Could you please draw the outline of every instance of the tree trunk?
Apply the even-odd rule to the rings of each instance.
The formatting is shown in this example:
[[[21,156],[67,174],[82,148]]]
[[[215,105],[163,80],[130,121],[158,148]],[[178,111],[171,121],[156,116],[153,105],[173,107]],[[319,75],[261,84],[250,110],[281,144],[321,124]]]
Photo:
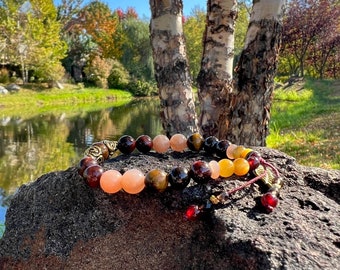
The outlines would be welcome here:
[[[150,0],[150,4],[152,16],[150,26],[155,72],[155,77],[157,82],[161,104],[161,117],[164,129],[167,135],[170,136],[176,133],[181,133],[187,136],[198,131],[197,120],[195,109],[193,93],[192,93],[190,73],[186,53],[185,43],[182,24],[182,15],[183,5],[182,0]]]
[[[226,124],[225,120],[227,116],[228,110],[227,106],[229,95],[232,90],[232,78],[234,50],[234,32],[235,22],[237,15],[237,1],[231,0],[225,1],[209,0],[207,4],[207,18],[206,27],[203,40],[204,44],[203,55],[201,65],[201,69],[197,78],[199,86],[199,98],[201,106],[201,113],[199,119],[199,124],[204,137],[212,135],[222,139],[226,133]]]
[[[270,111],[274,86],[274,79],[277,69],[278,54],[281,41],[282,29],[281,16],[284,0],[254,0],[250,21],[246,37],[245,45],[236,69],[237,77],[236,85],[230,101],[230,111],[227,138],[233,142],[250,146],[264,146],[269,132]]]

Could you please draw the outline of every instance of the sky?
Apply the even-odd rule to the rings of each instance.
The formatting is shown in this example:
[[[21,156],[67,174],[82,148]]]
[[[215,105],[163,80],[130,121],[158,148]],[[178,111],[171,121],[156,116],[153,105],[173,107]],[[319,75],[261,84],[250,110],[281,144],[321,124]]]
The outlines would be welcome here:
[[[111,9],[112,10],[116,10],[114,9],[120,8],[124,11],[129,7],[134,7],[137,13],[141,19],[145,18],[149,18],[151,17],[149,4],[149,0],[102,0],[102,2],[108,4]],[[192,10],[196,7],[200,7],[201,8],[206,9],[206,6],[207,0],[183,0],[183,12],[185,16],[186,16],[190,15]],[[57,0],[54,0],[54,1],[56,5],[61,2]],[[86,0],[84,2],[85,4],[91,2]]]

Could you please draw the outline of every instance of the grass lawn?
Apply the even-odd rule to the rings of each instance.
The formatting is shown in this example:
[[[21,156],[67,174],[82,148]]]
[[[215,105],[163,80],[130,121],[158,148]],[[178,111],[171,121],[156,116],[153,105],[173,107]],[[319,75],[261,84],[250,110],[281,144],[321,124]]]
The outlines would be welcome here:
[[[340,81],[322,80],[311,80],[307,79],[286,88],[283,87],[278,89],[274,92],[274,101],[272,106],[271,133],[267,139],[268,146],[282,151],[296,158],[299,163],[308,166],[315,166],[330,169],[340,169]]]

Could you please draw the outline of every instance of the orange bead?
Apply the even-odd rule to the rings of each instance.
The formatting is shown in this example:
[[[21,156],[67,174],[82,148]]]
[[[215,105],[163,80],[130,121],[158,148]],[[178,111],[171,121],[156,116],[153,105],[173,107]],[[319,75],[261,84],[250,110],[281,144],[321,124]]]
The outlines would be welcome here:
[[[184,151],[187,146],[187,141],[186,137],[182,134],[174,134],[170,139],[170,146],[173,151],[181,152]]]
[[[242,158],[246,158],[247,154],[251,152],[252,151],[254,151],[250,148],[246,148],[241,152],[241,156],[240,157]]]
[[[211,174],[211,178],[213,179],[217,179],[220,175],[220,167],[218,162],[214,160],[213,160],[209,162],[209,165],[212,173]]]
[[[243,158],[239,158],[235,159],[233,163],[234,163],[235,172],[234,173],[239,176],[243,176],[247,174],[249,171],[250,166],[248,162],[248,161]]]
[[[226,153],[228,158],[230,159],[234,159],[235,158],[233,154],[234,151],[237,146],[236,144],[230,144],[227,149]]]
[[[108,170],[103,173],[100,179],[100,186],[104,192],[112,194],[113,193],[115,193],[121,190],[122,188],[121,180],[122,176],[119,171],[113,170]]]
[[[241,153],[245,150],[245,147],[243,146],[238,146],[234,149],[233,153],[234,159],[240,158],[241,157]]]
[[[122,187],[125,192],[132,194],[136,194],[140,192],[144,189],[145,185],[144,180],[144,175],[140,170],[136,169],[132,169],[125,172],[122,177],[121,180]]]
[[[233,175],[234,171],[234,165],[232,161],[228,159],[222,159],[217,163],[219,163],[220,169],[220,176],[225,178],[230,176]]]
[[[170,146],[170,142],[167,136],[163,135],[157,135],[153,140],[153,148],[156,152],[160,153],[164,153],[168,150]]]

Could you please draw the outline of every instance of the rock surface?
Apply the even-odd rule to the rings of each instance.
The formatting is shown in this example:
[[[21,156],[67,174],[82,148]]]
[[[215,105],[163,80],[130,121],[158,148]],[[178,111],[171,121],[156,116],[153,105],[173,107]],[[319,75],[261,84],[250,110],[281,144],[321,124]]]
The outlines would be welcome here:
[[[6,216],[6,230],[4,236],[0,241],[0,269],[337,269],[340,264],[340,171],[300,166],[290,157],[281,152],[266,148],[257,148],[264,158],[278,168],[284,179],[285,185],[281,192],[280,204],[271,214],[264,213],[257,201],[261,194],[260,185],[255,184],[236,194],[224,205],[217,207],[213,213],[201,220],[189,221],[182,217],[187,198],[179,191],[168,190],[161,194],[147,189],[137,195],[130,195],[122,192],[112,195],[108,195],[99,190],[89,188],[78,175],[75,168],[43,175],[33,183],[21,187],[12,200]],[[183,165],[187,167],[193,160],[202,159],[211,160],[211,157],[186,152],[182,154],[159,155],[157,154],[121,156],[105,164],[105,169],[112,168],[123,170],[130,168],[139,168],[145,172],[152,168],[162,168],[168,171],[173,165]],[[215,189],[231,188],[242,183],[240,177],[213,185]]]

